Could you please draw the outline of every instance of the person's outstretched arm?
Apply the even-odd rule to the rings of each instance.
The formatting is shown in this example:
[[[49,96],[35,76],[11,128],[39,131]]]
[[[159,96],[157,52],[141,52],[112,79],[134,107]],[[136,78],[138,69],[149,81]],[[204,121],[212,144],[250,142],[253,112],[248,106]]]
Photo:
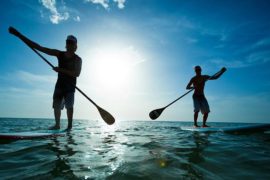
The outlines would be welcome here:
[[[227,69],[224,67],[220,70],[220,72],[214,76],[211,77],[210,80],[215,80],[219,78]]]
[[[192,78],[186,87],[187,90],[193,89],[195,87],[192,87],[193,82],[193,78]]]
[[[9,33],[10,33],[18,37],[19,38],[32,48],[40,51],[46,54],[53,56],[58,56],[60,52],[60,51],[55,49],[51,49],[41,46],[38,44],[32,41],[25,36],[23,35],[18,31],[14,28],[13,27],[9,27]]]

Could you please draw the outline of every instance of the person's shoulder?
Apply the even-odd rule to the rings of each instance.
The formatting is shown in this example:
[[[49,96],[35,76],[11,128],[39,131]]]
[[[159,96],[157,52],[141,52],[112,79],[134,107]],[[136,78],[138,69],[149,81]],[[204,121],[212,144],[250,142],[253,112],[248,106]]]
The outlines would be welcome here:
[[[207,77],[211,77],[208,75],[202,75],[203,78]]]
[[[65,55],[65,51],[57,50],[58,51],[57,55],[58,59],[59,57],[63,57]]]
[[[82,61],[81,57],[76,54],[75,53],[76,60],[81,61]]]
[[[196,80],[196,76],[193,76],[190,81],[192,81]]]
[[[66,52],[67,51],[57,50],[59,55],[64,55]]]
[[[205,79],[209,79],[211,77],[208,75],[203,75],[202,77]]]

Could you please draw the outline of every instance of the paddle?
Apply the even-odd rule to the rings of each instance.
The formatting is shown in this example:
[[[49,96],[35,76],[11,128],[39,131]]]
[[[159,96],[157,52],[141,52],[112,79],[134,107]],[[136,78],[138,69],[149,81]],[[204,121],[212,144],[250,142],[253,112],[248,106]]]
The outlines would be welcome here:
[[[187,92],[172,102],[166,106],[162,108],[156,109],[150,112],[149,115],[152,120],[154,120],[158,118],[165,109],[180,99],[191,92],[192,91],[195,89],[193,88],[191,89]],[[222,72],[220,71],[211,76],[205,81],[207,81],[218,74]]]
[[[76,89],[85,97],[97,108],[103,120],[109,125],[110,125],[114,124],[115,120],[113,116],[108,112],[99,106],[91,99],[80,89],[75,85],[71,83],[75,88]],[[53,68],[55,67],[45,58],[35,49],[31,47],[26,43],[25,44],[30,48],[50,66]]]

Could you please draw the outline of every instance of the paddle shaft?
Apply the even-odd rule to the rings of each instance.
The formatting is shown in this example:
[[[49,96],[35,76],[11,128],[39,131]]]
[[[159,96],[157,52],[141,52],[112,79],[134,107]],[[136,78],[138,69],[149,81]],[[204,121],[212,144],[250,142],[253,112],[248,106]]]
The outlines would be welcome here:
[[[194,90],[194,88],[193,88],[187,92],[172,102],[166,106],[165,105],[164,109],[168,107],[180,99]]]
[[[80,89],[75,85],[71,83],[70,84],[76,88],[74,89],[76,89],[85,97],[94,105],[98,108],[101,108],[92,100]],[[28,45],[27,46],[31,48],[38,56],[42,58],[42,60],[44,60],[50,67],[54,68],[56,66],[54,66],[45,58],[35,49],[31,47],[26,43],[24,43]]]
[[[180,99],[191,92],[192,91],[194,90],[194,87],[187,92],[172,102],[170,103],[166,106],[163,108],[165,109]],[[211,76],[205,81],[207,81],[213,77],[220,73],[220,71]]]

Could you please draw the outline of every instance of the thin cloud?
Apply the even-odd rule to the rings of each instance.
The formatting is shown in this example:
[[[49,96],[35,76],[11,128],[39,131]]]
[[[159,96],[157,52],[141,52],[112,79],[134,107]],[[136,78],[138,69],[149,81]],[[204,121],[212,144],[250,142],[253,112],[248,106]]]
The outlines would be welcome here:
[[[52,94],[54,84],[56,81],[56,76],[45,75],[35,74],[25,71],[20,70],[10,74],[6,74],[0,77],[0,81],[4,83],[9,81],[9,85],[4,87],[0,90],[0,99],[3,97],[8,98],[6,97],[13,98],[19,98],[23,96],[26,97],[31,97],[31,98],[35,97],[37,98],[42,96],[45,97],[51,96]]]
[[[124,54],[130,54],[128,55],[133,57],[132,63],[131,61],[130,63],[131,66],[135,66],[142,63],[146,61],[146,60],[139,52],[139,51],[132,46],[130,46],[123,49]]]
[[[79,16],[77,16],[73,18],[74,20],[75,21],[80,22],[81,21]]]
[[[269,36],[264,38],[256,42],[252,45],[249,47],[245,49],[243,49],[247,52],[252,51],[256,51],[265,49],[269,49],[270,45],[270,38]]]
[[[223,66],[230,68],[242,68],[250,66],[252,64],[250,64],[245,61],[235,60],[227,60],[219,58],[215,58],[217,59],[211,59],[210,62],[211,63],[218,67],[225,67]]]
[[[265,38],[257,42],[254,46],[255,47],[268,46],[270,45],[270,37],[266,37],[268,38]]]
[[[110,8],[109,7],[109,1],[107,0],[86,0],[86,2],[90,2],[95,4],[99,4],[101,5],[106,9]]]
[[[259,52],[256,52],[249,55],[246,60],[248,62],[246,63],[255,64],[260,64],[265,63],[270,61],[270,52],[268,51],[263,51]]]
[[[125,1],[127,0],[114,0],[114,2],[118,3],[118,7],[119,9],[123,9],[125,6]]]
[[[16,82],[21,81],[25,83],[33,85],[38,84],[44,84],[51,83],[56,81],[56,76],[44,75],[35,74],[25,71],[20,70],[11,74],[7,74],[0,77],[0,80],[7,81],[12,81]]]
[[[110,8],[110,0],[85,0],[86,2],[90,2],[94,4],[99,4],[107,10]],[[126,0],[113,0],[113,1],[115,4],[116,2],[119,9],[123,9],[125,8],[125,4]]]
[[[202,40],[212,38],[210,39],[214,39],[217,43],[225,43],[228,39],[230,35],[231,30],[221,29],[215,29],[203,26],[198,22],[192,20],[185,16],[177,17],[167,16],[169,17],[156,16],[151,18],[143,25],[149,27],[154,30],[151,31],[154,32],[158,32],[163,31],[167,33],[173,33],[177,34],[178,37],[184,37],[184,40],[189,44],[193,44],[197,43]],[[159,35],[160,38],[163,35]],[[219,44],[217,47],[221,47]]]
[[[187,43],[192,44],[194,44],[198,42],[198,39],[190,37],[187,37],[186,39]]]
[[[9,87],[5,89],[1,91],[0,90],[0,94],[4,96],[5,95],[10,94],[8,95],[15,97],[13,96],[18,96],[18,98],[22,97],[22,96],[26,97],[28,96],[34,98],[32,97],[37,97],[37,98],[42,96],[47,97],[52,95],[52,92],[48,92],[48,90],[37,88],[34,89],[30,88],[31,89],[27,88],[10,87]]]
[[[220,58],[215,58],[210,60],[210,63],[214,64],[219,67],[224,66],[232,68],[243,68],[248,67],[265,64],[265,63],[270,62],[270,53],[268,49],[269,49],[270,45],[270,40],[269,36],[264,38],[256,41],[249,42],[248,40],[244,40],[244,44],[243,42],[239,43],[237,40],[235,43],[230,43],[225,46],[222,46],[223,50],[226,50],[226,48],[230,48],[226,51],[231,51],[226,53],[223,53]],[[231,54],[231,57],[227,57],[227,54]]]
[[[50,22],[54,24],[58,24],[69,19],[71,19],[77,22],[79,22],[81,21],[80,17],[81,16],[75,15],[79,13],[73,8],[67,7],[64,0],[61,1],[61,7],[59,4],[57,8],[57,2],[60,2],[56,0],[39,0],[39,1],[45,9],[49,10],[50,16],[49,15]],[[110,4],[115,3],[117,3],[117,7],[120,9],[124,9],[125,7],[126,0],[83,0],[86,2],[92,3],[101,5],[104,9],[109,10],[110,8]],[[42,11],[40,11],[41,16],[42,18],[46,18],[48,16]]]
[[[39,75],[31,73],[24,71],[17,71],[15,74],[17,78],[21,80],[30,84],[37,83],[49,83],[54,82],[56,78],[54,77],[56,76],[40,75]]]
[[[53,24],[57,24],[61,22],[62,21],[68,20],[69,18],[69,13],[67,12],[60,13],[56,6],[56,0],[40,0],[40,2],[45,8],[49,10],[51,14],[50,16],[50,20]]]
[[[212,59],[209,61],[219,67],[221,67],[225,66],[231,68],[241,68],[248,67],[252,66],[266,63],[270,61],[270,52],[266,51],[261,51],[263,52],[258,52],[252,53],[249,55],[243,58],[243,60],[228,60],[219,58],[213,59]]]
[[[252,44],[248,44],[246,47],[242,48],[237,51],[239,53],[249,53],[253,51],[257,51],[263,49],[268,49],[270,45],[270,37],[266,37],[257,41]]]

